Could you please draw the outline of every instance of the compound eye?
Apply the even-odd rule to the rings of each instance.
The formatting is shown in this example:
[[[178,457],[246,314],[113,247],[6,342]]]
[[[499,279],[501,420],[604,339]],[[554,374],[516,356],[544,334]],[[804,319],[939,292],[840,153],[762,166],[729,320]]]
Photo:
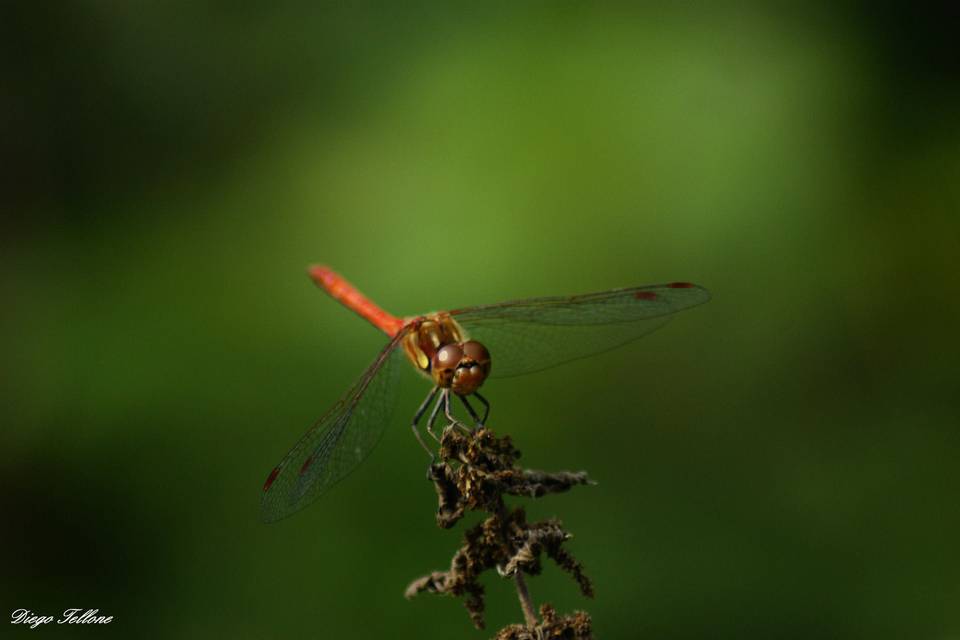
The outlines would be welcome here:
[[[444,388],[450,387],[454,377],[454,373],[463,356],[463,350],[460,345],[454,343],[446,345],[441,348],[434,354],[431,364],[431,372],[435,383]]]
[[[487,376],[487,371],[481,366],[476,364],[465,366],[461,366],[455,370],[451,387],[453,392],[459,395],[468,395],[475,392],[483,383]]]
[[[458,344],[452,344],[448,344],[439,349],[436,353],[433,360],[433,366],[444,368],[446,367],[453,368],[459,363],[463,356],[463,348]]]
[[[490,355],[486,348],[479,342],[472,340],[462,343],[463,352],[464,356],[482,365],[485,365],[490,362]]]

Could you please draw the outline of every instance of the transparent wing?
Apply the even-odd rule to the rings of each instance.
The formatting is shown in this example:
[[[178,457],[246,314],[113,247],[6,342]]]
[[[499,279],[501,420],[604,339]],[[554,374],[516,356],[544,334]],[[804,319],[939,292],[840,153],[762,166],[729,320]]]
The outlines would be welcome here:
[[[571,296],[544,297],[459,309],[450,312],[472,338],[484,343],[490,350],[492,358],[491,377],[507,377],[538,371],[572,360],[609,350],[648,334],[669,321],[676,312],[707,302],[710,298],[709,292],[702,287],[687,283],[668,284],[619,289],[604,292]]]
[[[378,443],[393,412],[396,398],[396,381],[402,350],[396,348],[405,332],[401,332],[383,350],[355,384],[326,414],[313,425],[293,448],[271,472],[264,486],[261,502],[261,517],[266,522],[274,522],[290,515],[310,504],[330,487],[353,471],[370,453]]]

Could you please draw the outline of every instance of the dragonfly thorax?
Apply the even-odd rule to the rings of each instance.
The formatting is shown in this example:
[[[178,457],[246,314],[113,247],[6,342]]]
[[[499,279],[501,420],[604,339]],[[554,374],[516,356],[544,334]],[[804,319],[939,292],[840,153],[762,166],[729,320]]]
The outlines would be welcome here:
[[[482,385],[490,370],[490,354],[479,342],[469,340],[461,327],[448,313],[437,313],[417,318],[408,324],[408,333],[403,339],[403,348],[411,363],[424,374],[432,378],[437,385],[443,388],[449,388],[459,395],[471,394]]]

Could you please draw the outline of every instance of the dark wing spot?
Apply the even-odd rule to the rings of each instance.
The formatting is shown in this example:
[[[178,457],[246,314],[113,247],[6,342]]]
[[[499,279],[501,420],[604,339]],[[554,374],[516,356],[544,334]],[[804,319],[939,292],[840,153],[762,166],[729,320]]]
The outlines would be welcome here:
[[[688,282],[673,282],[668,285],[668,287],[673,288],[692,288],[696,285]]]
[[[271,485],[272,485],[280,471],[280,466],[277,466],[271,471],[264,484],[263,489],[264,492],[268,491]]]
[[[649,291],[638,291],[634,293],[634,297],[639,300],[653,300],[657,298],[656,293]]]
[[[313,454],[305,460],[300,469],[299,474],[302,476],[308,469],[312,463],[314,459]]]

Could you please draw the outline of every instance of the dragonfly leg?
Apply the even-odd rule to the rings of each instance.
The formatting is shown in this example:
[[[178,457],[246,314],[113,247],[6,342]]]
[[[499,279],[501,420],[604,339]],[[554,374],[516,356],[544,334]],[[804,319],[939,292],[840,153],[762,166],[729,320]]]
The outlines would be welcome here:
[[[433,453],[423,440],[418,428],[418,423],[422,417],[431,402],[437,394],[440,388],[435,386],[429,393],[418,409],[414,416],[411,427],[416,438],[420,444],[429,455],[432,463],[434,457]],[[427,429],[430,429],[429,424]]]
[[[472,433],[472,431],[458,420],[456,418],[451,411],[450,400],[450,394],[448,389],[444,389],[445,393],[443,397],[444,401],[444,412],[450,423],[447,427],[459,427],[466,433]]]
[[[483,417],[480,421],[480,425],[483,426],[486,424],[490,411],[490,405],[488,401],[482,396],[478,393],[474,392],[474,396],[484,405],[485,409]]]
[[[466,396],[459,395],[458,396],[464,405],[474,421],[476,426],[480,427],[484,426],[482,422],[472,406],[467,400]]]
[[[439,443],[439,439],[433,430],[433,425],[434,425],[439,412],[440,408],[443,403],[444,399],[449,392],[449,389],[444,389],[438,398],[427,422],[426,429],[429,434]]]

